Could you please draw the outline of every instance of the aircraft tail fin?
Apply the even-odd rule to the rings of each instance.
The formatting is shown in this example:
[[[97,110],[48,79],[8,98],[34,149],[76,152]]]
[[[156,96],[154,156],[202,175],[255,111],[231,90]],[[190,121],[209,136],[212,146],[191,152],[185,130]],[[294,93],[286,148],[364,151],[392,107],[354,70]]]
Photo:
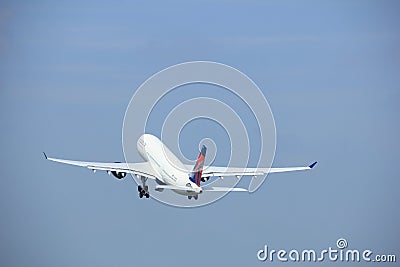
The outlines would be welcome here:
[[[200,185],[201,179],[204,163],[205,158],[207,149],[205,145],[203,145],[201,150],[198,156],[197,160],[193,169],[190,175],[190,181],[197,184],[199,187]]]

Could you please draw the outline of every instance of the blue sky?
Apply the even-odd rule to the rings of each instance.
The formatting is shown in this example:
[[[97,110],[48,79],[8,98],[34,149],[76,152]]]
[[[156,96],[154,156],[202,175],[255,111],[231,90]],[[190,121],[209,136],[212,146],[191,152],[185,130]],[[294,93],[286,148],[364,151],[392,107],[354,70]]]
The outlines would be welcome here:
[[[184,1],[136,3],[129,1],[1,1],[0,6],[0,115],[2,133],[0,159],[2,170],[0,182],[0,266],[109,266],[206,265],[253,266],[268,264],[257,262],[256,252],[266,244],[276,248],[321,249],[335,245],[337,238],[344,237],[352,248],[370,249],[380,253],[398,253],[400,221],[397,166],[400,134],[398,120],[400,37],[397,1],[207,1],[188,3]],[[118,181],[102,173],[91,174],[88,170],[46,162],[40,152],[63,158],[100,161],[123,161],[121,130],[124,112],[135,89],[151,75],[170,65],[191,60],[209,60],[228,64],[242,71],[254,80],[263,91],[273,111],[277,130],[276,166],[302,165],[318,159],[319,163],[313,172],[271,175],[255,194],[230,194],[212,205],[194,209],[173,208],[151,200],[139,200],[133,179]],[[188,145],[183,151],[191,152]]]

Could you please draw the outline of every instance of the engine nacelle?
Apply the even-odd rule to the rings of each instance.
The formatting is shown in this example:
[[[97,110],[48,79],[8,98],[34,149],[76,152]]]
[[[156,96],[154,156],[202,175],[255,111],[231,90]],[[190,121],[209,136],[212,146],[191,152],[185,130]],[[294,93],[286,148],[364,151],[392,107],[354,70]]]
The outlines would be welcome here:
[[[209,177],[202,177],[201,180],[203,182],[205,182],[209,180]]]
[[[125,178],[126,174],[125,172],[121,172],[111,171],[111,172],[115,178],[116,177],[117,179],[121,179]]]

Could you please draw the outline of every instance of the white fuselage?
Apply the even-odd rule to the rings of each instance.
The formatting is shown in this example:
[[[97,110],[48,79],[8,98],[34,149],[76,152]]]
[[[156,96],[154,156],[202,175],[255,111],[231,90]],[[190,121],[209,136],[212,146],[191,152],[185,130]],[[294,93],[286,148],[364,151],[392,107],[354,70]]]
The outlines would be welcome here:
[[[156,181],[161,184],[190,188],[195,190],[195,192],[183,190],[173,190],[177,193],[184,195],[196,195],[201,193],[202,189],[190,180],[189,177],[190,172],[183,164],[169,149],[161,140],[154,136],[149,134],[144,134],[139,139],[137,143],[137,148],[139,153],[144,160],[149,162],[154,170],[158,175],[157,179]]]

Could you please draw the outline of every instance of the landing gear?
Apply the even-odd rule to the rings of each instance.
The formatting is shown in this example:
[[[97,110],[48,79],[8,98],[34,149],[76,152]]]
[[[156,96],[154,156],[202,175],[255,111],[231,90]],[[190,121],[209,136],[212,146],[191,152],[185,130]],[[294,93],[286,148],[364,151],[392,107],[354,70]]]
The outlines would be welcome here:
[[[139,197],[142,198],[143,198],[144,195],[147,198],[149,198],[150,194],[149,193],[149,189],[147,185],[146,186],[147,177],[141,176],[142,185],[139,185],[138,187]]]
[[[189,200],[193,198],[192,197],[196,200],[198,199],[198,195],[194,195],[194,196],[189,195],[188,198]]]

